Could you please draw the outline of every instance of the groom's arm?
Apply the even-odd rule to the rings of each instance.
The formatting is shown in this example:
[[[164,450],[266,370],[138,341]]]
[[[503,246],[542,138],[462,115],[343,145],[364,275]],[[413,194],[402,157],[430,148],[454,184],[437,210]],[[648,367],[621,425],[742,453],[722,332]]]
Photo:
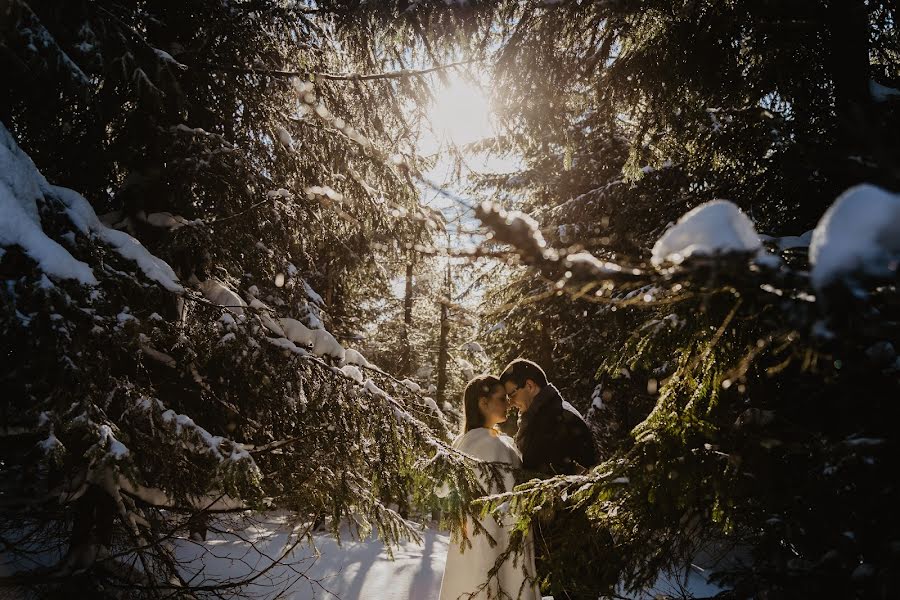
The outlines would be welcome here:
[[[582,473],[598,463],[598,459],[590,430],[585,422],[573,414],[571,420],[567,427],[569,440],[568,447],[568,458],[573,464],[574,470],[574,474]]]

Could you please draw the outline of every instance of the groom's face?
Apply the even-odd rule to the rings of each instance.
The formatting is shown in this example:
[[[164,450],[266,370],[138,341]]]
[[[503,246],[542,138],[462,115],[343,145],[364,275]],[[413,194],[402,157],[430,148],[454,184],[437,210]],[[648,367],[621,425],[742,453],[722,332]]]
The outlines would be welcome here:
[[[525,385],[519,386],[516,382],[510,381],[505,381],[504,386],[507,397],[507,402],[509,406],[513,406],[521,412],[526,411],[533,396],[530,388],[536,385],[530,380],[526,380]]]

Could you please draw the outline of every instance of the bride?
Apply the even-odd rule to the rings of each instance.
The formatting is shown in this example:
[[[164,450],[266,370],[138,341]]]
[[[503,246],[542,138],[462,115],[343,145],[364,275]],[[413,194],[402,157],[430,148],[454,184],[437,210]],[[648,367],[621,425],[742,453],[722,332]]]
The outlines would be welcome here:
[[[526,539],[523,553],[517,557],[510,555],[495,576],[488,581],[488,573],[508,545],[510,529],[514,521],[511,515],[505,515],[500,525],[491,515],[479,522],[497,543],[492,548],[485,534],[473,534],[474,528],[469,518],[465,525],[472,546],[463,551],[460,544],[450,543],[440,593],[440,600],[460,600],[496,598],[531,600],[540,600],[541,596],[534,582],[534,556],[532,539]],[[475,378],[468,383],[464,393],[464,417],[463,432],[453,443],[453,448],[484,461],[509,463],[515,468],[521,468],[521,459],[512,439],[498,431],[494,426],[505,421],[507,408],[504,387],[496,377],[484,375]],[[492,493],[511,491],[515,484],[512,473],[504,472],[504,489],[488,485],[484,478],[478,477],[482,487]]]

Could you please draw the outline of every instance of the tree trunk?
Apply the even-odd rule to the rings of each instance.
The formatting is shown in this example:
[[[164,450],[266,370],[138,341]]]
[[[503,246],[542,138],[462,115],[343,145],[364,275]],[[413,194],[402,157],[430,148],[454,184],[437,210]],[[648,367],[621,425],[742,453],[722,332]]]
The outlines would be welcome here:
[[[327,307],[332,307],[334,299],[334,287],[333,266],[334,260],[329,257],[326,266],[325,296],[324,300]]]
[[[69,568],[76,570],[89,568],[96,560],[101,547],[110,548],[113,531],[113,524],[117,511],[114,500],[104,491],[94,484],[89,484],[88,488],[84,494],[72,504],[72,519],[73,523],[70,538],[70,544],[64,562]]]
[[[450,330],[449,317],[449,305],[452,297],[451,288],[451,277],[450,264],[448,259],[446,278],[445,297],[442,299],[440,317],[440,336],[438,358],[437,391],[437,401],[440,406],[446,399],[445,395],[447,379],[447,368],[449,352],[449,334]]]
[[[847,150],[865,150],[860,145],[866,143],[870,133],[867,120],[871,102],[869,87],[869,37],[868,12],[864,0],[832,0],[828,8],[829,61],[832,81],[834,88],[834,100],[840,141],[848,146]]]
[[[414,256],[411,251],[406,267],[406,273],[404,303],[404,313],[402,333],[402,355],[400,367],[400,373],[404,375],[409,375],[412,371],[412,356],[410,344],[410,332],[412,324],[413,292]]]

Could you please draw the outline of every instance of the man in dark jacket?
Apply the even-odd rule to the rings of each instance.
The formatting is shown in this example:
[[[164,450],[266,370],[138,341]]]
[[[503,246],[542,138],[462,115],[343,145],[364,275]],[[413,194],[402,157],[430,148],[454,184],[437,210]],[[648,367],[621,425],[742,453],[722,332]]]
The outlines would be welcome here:
[[[522,456],[523,468],[545,477],[563,474],[569,475],[580,473],[598,463],[590,430],[581,415],[570,405],[564,402],[557,388],[548,382],[545,373],[536,363],[522,359],[516,359],[508,365],[501,375],[500,379],[506,390],[508,401],[519,410],[518,430],[515,439]]]
[[[549,383],[543,370],[535,362],[517,358],[505,368],[499,379],[505,388],[509,404],[516,407],[519,412],[518,430],[515,440],[522,455],[523,467],[527,476],[550,477],[557,475],[580,474],[597,463],[597,457],[589,427],[579,413],[564,401],[556,387]],[[548,521],[536,520],[534,534],[538,577],[549,578],[549,590],[557,600],[574,600],[581,587],[578,580],[585,578],[575,570],[577,560],[569,556],[565,548],[565,539],[586,534],[587,522],[583,513],[565,511],[555,515]]]

